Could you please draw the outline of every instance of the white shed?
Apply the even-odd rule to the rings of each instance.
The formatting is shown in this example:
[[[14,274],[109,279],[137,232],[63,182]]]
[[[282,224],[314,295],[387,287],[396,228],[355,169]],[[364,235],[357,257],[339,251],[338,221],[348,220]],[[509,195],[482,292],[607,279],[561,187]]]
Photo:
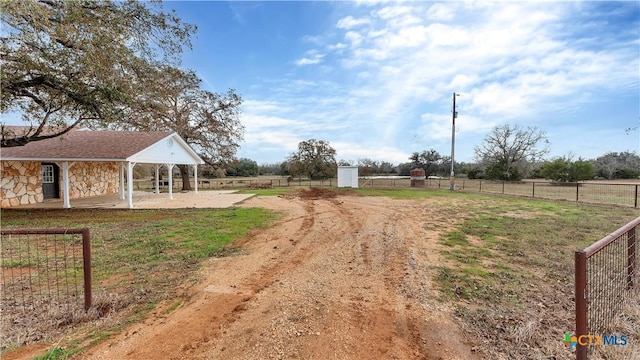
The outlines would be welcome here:
[[[358,166],[338,166],[338,187],[347,187],[358,188]]]

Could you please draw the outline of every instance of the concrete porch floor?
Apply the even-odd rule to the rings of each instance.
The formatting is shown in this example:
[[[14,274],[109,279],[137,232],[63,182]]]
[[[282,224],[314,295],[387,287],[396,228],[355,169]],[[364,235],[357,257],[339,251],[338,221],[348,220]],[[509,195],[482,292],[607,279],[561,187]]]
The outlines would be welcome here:
[[[197,193],[192,191],[186,192],[173,192],[173,199],[169,199],[168,193],[163,193],[157,194],[149,192],[137,191],[133,191],[133,209],[167,209],[190,208],[223,208],[230,207],[247,199],[254,196],[256,194],[239,194],[234,190],[201,190]],[[128,208],[127,203],[127,199],[120,199],[119,193],[111,195],[104,195],[70,200],[71,208]],[[29,208],[38,209],[44,209],[63,208],[63,203],[62,199],[51,199],[37,204],[21,205],[8,208],[9,209],[25,209]]]

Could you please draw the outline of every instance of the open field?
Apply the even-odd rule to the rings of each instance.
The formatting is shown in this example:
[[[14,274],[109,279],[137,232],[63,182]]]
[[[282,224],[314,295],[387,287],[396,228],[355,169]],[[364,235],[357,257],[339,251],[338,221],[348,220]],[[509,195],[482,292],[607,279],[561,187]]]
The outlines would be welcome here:
[[[635,207],[640,207],[640,180],[636,179],[618,180],[596,180],[577,183],[554,183],[540,179],[517,182],[492,181],[488,180],[471,180],[462,178],[456,180],[456,191],[502,194],[545,199],[616,205]],[[337,185],[337,179],[312,180],[297,178],[287,181],[287,177],[271,176],[260,176],[260,177],[203,179],[199,179],[199,189],[253,189],[265,187],[273,188],[318,187],[331,187]],[[412,188],[411,181],[408,177],[373,177],[359,178],[359,188],[395,189]],[[438,179],[426,179],[424,186],[418,186],[424,189],[449,189],[450,185],[449,179],[442,178]],[[135,181],[135,190],[150,190],[153,186],[152,181]],[[176,180],[173,185],[176,190],[181,188],[182,184],[180,180]]]
[[[637,209],[437,191],[369,189],[339,190],[323,188],[286,191],[279,189],[253,190],[259,195],[232,209],[111,210],[2,210],[3,228],[27,227],[90,227],[95,241],[96,279],[102,312],[89,319],[78,317],[62,326],[58,321],[38,329],[38,340],[16,335],[18,343],[35,340],[40,344],[4,353],[3,359],[21,359],[55,345],[57,358],[120,359],[161,358],[184,359],[304,358],[491,359],[572,359],[572,353],[561,343],[565,332],[573,332],[573,251],[594,242],[639,215]],[[630,336],[631,344],[608,358],[626,359],[639,354],[640,330],[638,312],[632,307],[616,327]]]

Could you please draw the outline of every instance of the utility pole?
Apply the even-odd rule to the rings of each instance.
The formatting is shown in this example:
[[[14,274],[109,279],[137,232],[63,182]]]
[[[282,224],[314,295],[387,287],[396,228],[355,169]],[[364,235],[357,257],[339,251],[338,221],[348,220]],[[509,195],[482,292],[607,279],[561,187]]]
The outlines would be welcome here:
[[[453,95],[452,119],[452,130],[451,153],[451,159],[450,182],[450,190],[455,192],[455,175],[454,168],[455,136],[455,121],[457,117],[456,104],[456,97],[460,95],[454,92]]]

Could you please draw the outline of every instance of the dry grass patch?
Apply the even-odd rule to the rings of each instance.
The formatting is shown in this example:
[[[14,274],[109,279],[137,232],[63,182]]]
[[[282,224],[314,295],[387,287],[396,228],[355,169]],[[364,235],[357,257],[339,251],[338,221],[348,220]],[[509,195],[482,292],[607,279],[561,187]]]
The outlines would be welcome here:
[[[436,281],[441,291],[443,300],[453,303],[463,327],[476,341],[485,358],[498,359],[572,359],[576,356],[561,342],[565,332],[574,332],[573,265],[573,250],[585,247],[612,232],[638,215],[634,209],[609,208],[576,204],[501,198],[477,198],[468,200],[466,219],[441,236],[439,250],[447,265],[437,269]],[[636,334],[640,326],[637,315],[625,316],[629,326],[616,329],[617,333]],[[626,351],[625,356],[636,350],[630,346],[625,349],[606,349],[605,351]],[[607,353],[604,357],[626,359],[631,357],[613,357]]]

